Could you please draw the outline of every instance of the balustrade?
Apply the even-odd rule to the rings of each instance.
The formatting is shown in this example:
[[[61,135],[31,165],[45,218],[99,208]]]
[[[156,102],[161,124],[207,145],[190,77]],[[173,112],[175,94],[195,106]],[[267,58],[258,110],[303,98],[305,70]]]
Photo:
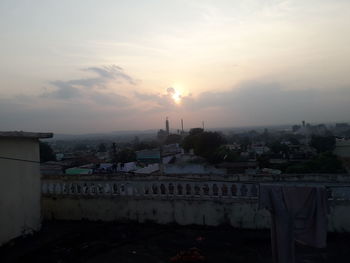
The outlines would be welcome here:
[[[73,196],[121,196],[152,197],[186,199],[190,198],[201,199],[258,199],[259,183],[241,182],[201,182],[175,181],[169,182],[163,181],[155,181],[151,182],[141,181],[113,182],[95,181],[91,182],[87,181],[82,182],[76,181],[72,182],[42,181],[42,194],[50,196],[54,195]],[[350,200],[350,186],[327,186],[328,195],[328,199],[335,200]]]
[[[45,195],[67,195],[98,196],[147,196],[151,197],[157,196],[161,197],[194,198],[257,198],[258,194],[258,185],[253,183],[217,182],[157,182],[159,181],[151,182],[136,181],[120,182],[86,182],[73,182],[69,183],[65,182],[53,182],[43,181],[42,186],[42,193]]]

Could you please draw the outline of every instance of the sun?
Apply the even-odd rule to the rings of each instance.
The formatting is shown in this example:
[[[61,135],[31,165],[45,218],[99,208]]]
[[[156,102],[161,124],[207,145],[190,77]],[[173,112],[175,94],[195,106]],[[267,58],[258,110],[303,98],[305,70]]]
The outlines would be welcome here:
[[[180,104],[181,102],[181,94],[179,92],[175,91],[172,95],[172,97],[173,101],[177,104]]]
[[[173,83],[175,84],[171,85],[171,97],[175,104],[181,104],[182,100],[183,85],[182,87],[182,85],[178,83]]]

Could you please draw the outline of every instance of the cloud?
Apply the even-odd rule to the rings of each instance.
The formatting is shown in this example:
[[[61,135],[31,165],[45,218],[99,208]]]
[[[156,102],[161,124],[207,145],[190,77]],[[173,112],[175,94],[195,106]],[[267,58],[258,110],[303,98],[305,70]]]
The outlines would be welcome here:
[[[129,106],[131,104],[129,99],[127,97],[113,93],[108,92],[108,93],[95,92],[91,92],[89,95],[89,98],[97,104],[102,105],[113,105],[120,108],[121,107]]]
[[[179,109],[180,105],[174,102],[173,96],[177,93],[173,87],[170,87],[166,89],[164,93],[149,93],[137,92],[139,91],[134,92],[134,96],[138,99],[142,101],[151,103],[151,105],[152,105],[148,111],[149,112],[163,112],[168,111],[175,110]],[[181,100],[185,99],[189,99],[192,95],[188,95],[186,96],[180,95]]]
[[[125,73],[121,67],[114,65],[98,67],[90,67],[81,70],[91,72],[97,75],[96,77],[84,78],[68,80],[65,81],[61,80],[57,80],[48,82],[55,87],[55,90],[47,92],[47,91],[41,95],[42,97],[58,99],[67,99],[76,98],[83,95],[84,92],[89,89],[106,89],[106,85],[110,82],[124,84],[136,85],[136,81],[132,77]]]
[[[349,121],[348,112],[350,112],[350,86],[343,86],[323,88],[291,89],[286,83],[258,80],[242,83],[229,90],[204,92],[194,95],[181,96],[181,104],[176,104],[172,97],[175,91],[172,87],[164,89],[163,93],[156,93],[136,91],[130,96],[125,96],[106,89],[73,87],[61,82],[54,82],[60,89],[46,97],[40,96],[20,95],[5,99],[0,99],[0,129],[7,130],[15,129],[22,130],[33,130],[61,132],[75,132],[84,133],[94,131],[104,131],[128,129],[132,127],[137,129],[158,127],[160,116],[170,116],[172,120],[184,117],[189,125],[198,125],[198,120],[203,120],[211,127],[277,124],[294,123],[304,120],[311,122]]]
[[[134,83],[132,78],[124,73],[120,67],[116,66],[110,66],[106,67],[93,67],[84,70],[95,73],[96,77],[67,80],[66,81],[58,80],[49,82],[55,89],[51,91],[45,91],[40,96],[30,95],[18,95],[5,99],[0,99],[0,118],[2,121],[0,129],[41,130],[47,130],[62,131],[66,130],[82,132],[109,128],[114,131],[119,123],[130,123],[131,117],[137,115],[140,111],[133,103],[127,95],[117,94],[107,85],[111,81],[114,85],[116,80],[126,85]],[[101,89],[102,85],[106,85],[105,89]]]
[[[181,104],[176,104],[172,98],[175,91],[172,87],[166,89],[164,93],[149,93],[135,92],[135,97],[139,100],[150,104],[149,109],[144,113],[177,113],[195,116],[206,119],[210,122],[220,126],[225,125],[227,123],[239,125],[274,124],[289,123],[306,119],[317,122],[349,120],[348,113],[350,110],[350,87],[343,86],[339,87],[292,89],[288,83],[276,82],[261,80],[243,82],[229,90],[223,91],[209,91],[200,93],[195,96],[191,94],[181,97]]]
[[[91,67],[84,70],[89,71],[97,73],[101,78],[110,79],[114,79],[114,80],[118,79],[123,80],[129,83],[129,84],[136,85],[137,81],[127,74],[125,73],[121,67],[114,65],[110,65],[112,66],[96,67]]]
[[[80,96],[81,94],[80,90],[67,82],[56,80],[58,81],[53,81],[49,83],[56,87],[56,90],[50,92],[46,92],[41,95],[41,97],[45,98],[46,97],[58,99],[65,99],[76,98]]]
[[[183,98],[182,103],[183,107],[192,112],[200,111],[207,109],[219,110],[224,117],[230,116],[241,122],[254,124],[259,123],[284,123],[303,119],[307,119],[317,121],[346,120],[349,118],[347,114],[350,110],[350,87],[324,88],[292,89],[288,89],[280,83],[255,81],[244,83],[230,90],[217,92],[213,91],[200,93],[197,97],[187,97]]]
[[[139,114],[139,109],[131,106],[126,106],[130,104],[124,102],[122,97],[118,100],[113,96],[109,99],[102,96],[97,98],[97,101],[101,100],[100,104],[87,100],[79,100],[73,101],[49,99],[32,96],[15,96],[15,97],[4,99],[0,99],[0,130],[16,130],[39,131],[51,131],[57,133],[87,133],[95,131],[109,131],[121,129],[127,129],[131,119]]]

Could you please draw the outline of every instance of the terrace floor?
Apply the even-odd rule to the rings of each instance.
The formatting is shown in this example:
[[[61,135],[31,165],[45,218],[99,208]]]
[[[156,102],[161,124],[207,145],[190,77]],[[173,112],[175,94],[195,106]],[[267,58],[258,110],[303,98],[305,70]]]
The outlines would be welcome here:
[[[30,262],[43,263],[51,262],[60,263],[73,262],[77,263],[82,262],[94,263],[101,262],[133,263],[134,262],[151,263],[214,262],[246,263],[255,262],[271,262],[271,252],[269,231],[263,230],[243,230],[230,227],[213,227],[146,224],[87,222],[83,221],[77,222],[56,221],[44,223],[41,231],[32,236],[17,239],[0,248],[0,262],[4,263],[13,262]],[[324,249],[317,249],[299,246],[296,247],[297,255],[297,262],[311,263],[316,262],[350,262],[350,234],[329,234],[328,239],[328,246]]]

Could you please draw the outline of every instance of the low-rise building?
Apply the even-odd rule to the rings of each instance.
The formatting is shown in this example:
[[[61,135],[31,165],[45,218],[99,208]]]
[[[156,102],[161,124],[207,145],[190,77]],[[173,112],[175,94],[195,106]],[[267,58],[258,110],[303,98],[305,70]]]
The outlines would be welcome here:
[[[39,230],[41,225],[41,205],[40,203],[41,197],[40,164],[39,145],[39,139],[44,138],[50,138],[54,135],[51,133],[40,133],[24,132],[0,132],[0,169],[1,167],[0,181],[0,245],[9,241],[19,236]]]

